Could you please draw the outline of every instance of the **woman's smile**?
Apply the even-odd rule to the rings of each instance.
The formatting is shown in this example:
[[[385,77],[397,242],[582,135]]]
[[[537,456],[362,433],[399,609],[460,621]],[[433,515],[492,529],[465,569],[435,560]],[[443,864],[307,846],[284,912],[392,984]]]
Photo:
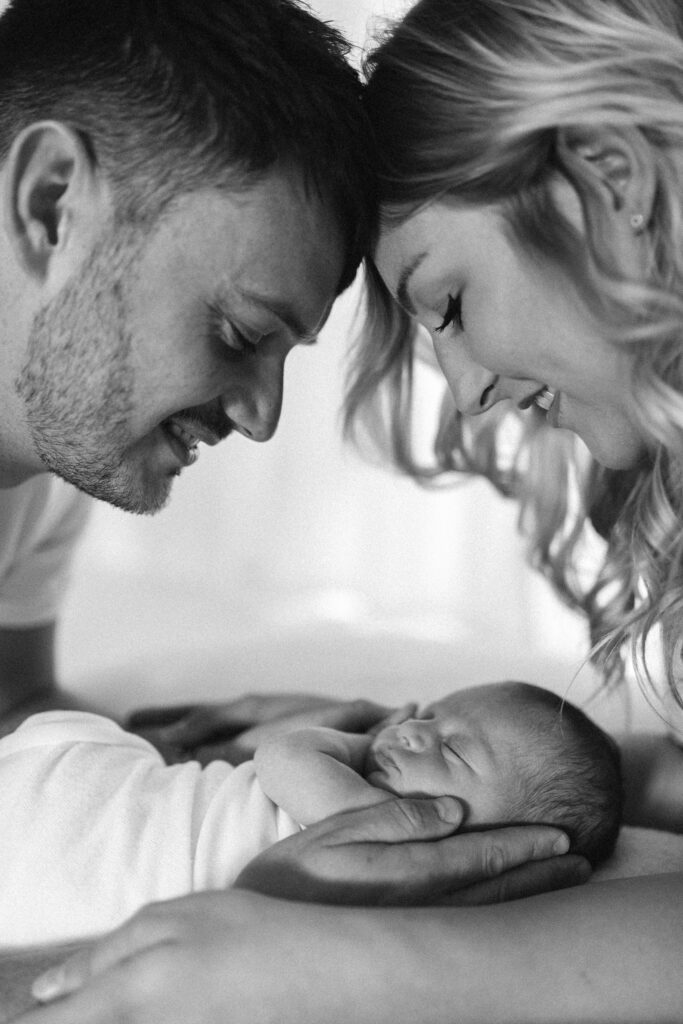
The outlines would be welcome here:
[[[644,447],[632,413],[631,358],[605,338],[575,289],[560,272],[521,252],[497,208],[462,206],[449,199],[433,203],[382,232],[375,256],[377,267],[394,297],[429,331],[437,359],[461,414],[478,415],[506,399],[523,409],[532,403],[546,414],[548,424],[572,429],[582,438],[598,462],[615,469],[635,465]]]

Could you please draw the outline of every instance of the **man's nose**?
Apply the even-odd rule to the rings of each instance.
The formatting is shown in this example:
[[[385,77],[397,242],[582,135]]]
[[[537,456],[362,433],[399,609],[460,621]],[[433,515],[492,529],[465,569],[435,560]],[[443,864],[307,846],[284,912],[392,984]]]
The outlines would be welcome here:
[[[260,442],[268,441],[275,433],[281,413],[283,394],[284,358],[273,356],[263,359],[256,353],[251,360],[249,366],[242,371],[238,380],[231,380],[224,391],[222,399],[223,408],[237,431],[252,440]]]
[[[461,344],[451,343],[447,345],[435,341],[435,350],[438,362],[449,386],[459,412],[468,416],[477,415],[486,411],[504,396],[497,393],[498,376],[472,359]]]

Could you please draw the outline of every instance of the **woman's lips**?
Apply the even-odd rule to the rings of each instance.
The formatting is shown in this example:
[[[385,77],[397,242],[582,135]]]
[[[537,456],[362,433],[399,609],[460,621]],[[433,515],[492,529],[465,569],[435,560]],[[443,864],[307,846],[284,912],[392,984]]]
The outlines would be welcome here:
[[[546,412],[549,412],[555,400],[556,392],[547,386],[544,386],[542,390],[538,393],[536,395],[533,400],[537,407]]]

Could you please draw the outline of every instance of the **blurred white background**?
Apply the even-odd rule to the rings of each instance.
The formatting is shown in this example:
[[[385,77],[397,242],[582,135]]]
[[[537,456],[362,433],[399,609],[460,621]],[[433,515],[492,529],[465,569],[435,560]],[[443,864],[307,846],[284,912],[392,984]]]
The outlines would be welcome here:
[[[542,581],[526,568],[515,528],[515,507],[496,496],[488,484],[478,481],[435,494],[365,463],[341,442],[338,422],[344,362],[359,292],[355,289],[340,298],[316,348],[293,352],[288,361],[284,413],[274,441],[258,446],[236,435],[214,450],[202,447],[200,461],[177,481],[170,506],[155,518],[138,518],[98,505],[78,556],[60,639],[61,674],[65,682],[119,710],[141,703],[216,698],[254,689],[310,688],[348,696],[365,695],[396,702],[411,698],[427,700],[461,683],[505,677],[526,678],[564,692],[582,663],[587,647],[584,625],[559,604]],[[369,19],[406,8],[388,0],[319,0],[312,7],[361,45]],[[580,700],[592,687],[592,675],[584,670],[571,694]],[[602,697],[594,707],[599,718],[608,712]]]

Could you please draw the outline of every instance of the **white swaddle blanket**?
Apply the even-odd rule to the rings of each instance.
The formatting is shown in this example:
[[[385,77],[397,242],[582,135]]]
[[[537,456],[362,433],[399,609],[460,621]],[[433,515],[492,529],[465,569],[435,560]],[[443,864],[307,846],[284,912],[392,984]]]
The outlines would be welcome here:
[[[153,746],[101,716],[72,711],[55,711],[33,716],[0,743],[0,946],[61,942],[99,934],[118,925],[145,904],[200,890],[232,885],[241,869],[262,850],[298,830],[298,825],[266,797],[257,782],[251,761],[236,767],[217,761],[203,769],[194,761],[168,767]]]

